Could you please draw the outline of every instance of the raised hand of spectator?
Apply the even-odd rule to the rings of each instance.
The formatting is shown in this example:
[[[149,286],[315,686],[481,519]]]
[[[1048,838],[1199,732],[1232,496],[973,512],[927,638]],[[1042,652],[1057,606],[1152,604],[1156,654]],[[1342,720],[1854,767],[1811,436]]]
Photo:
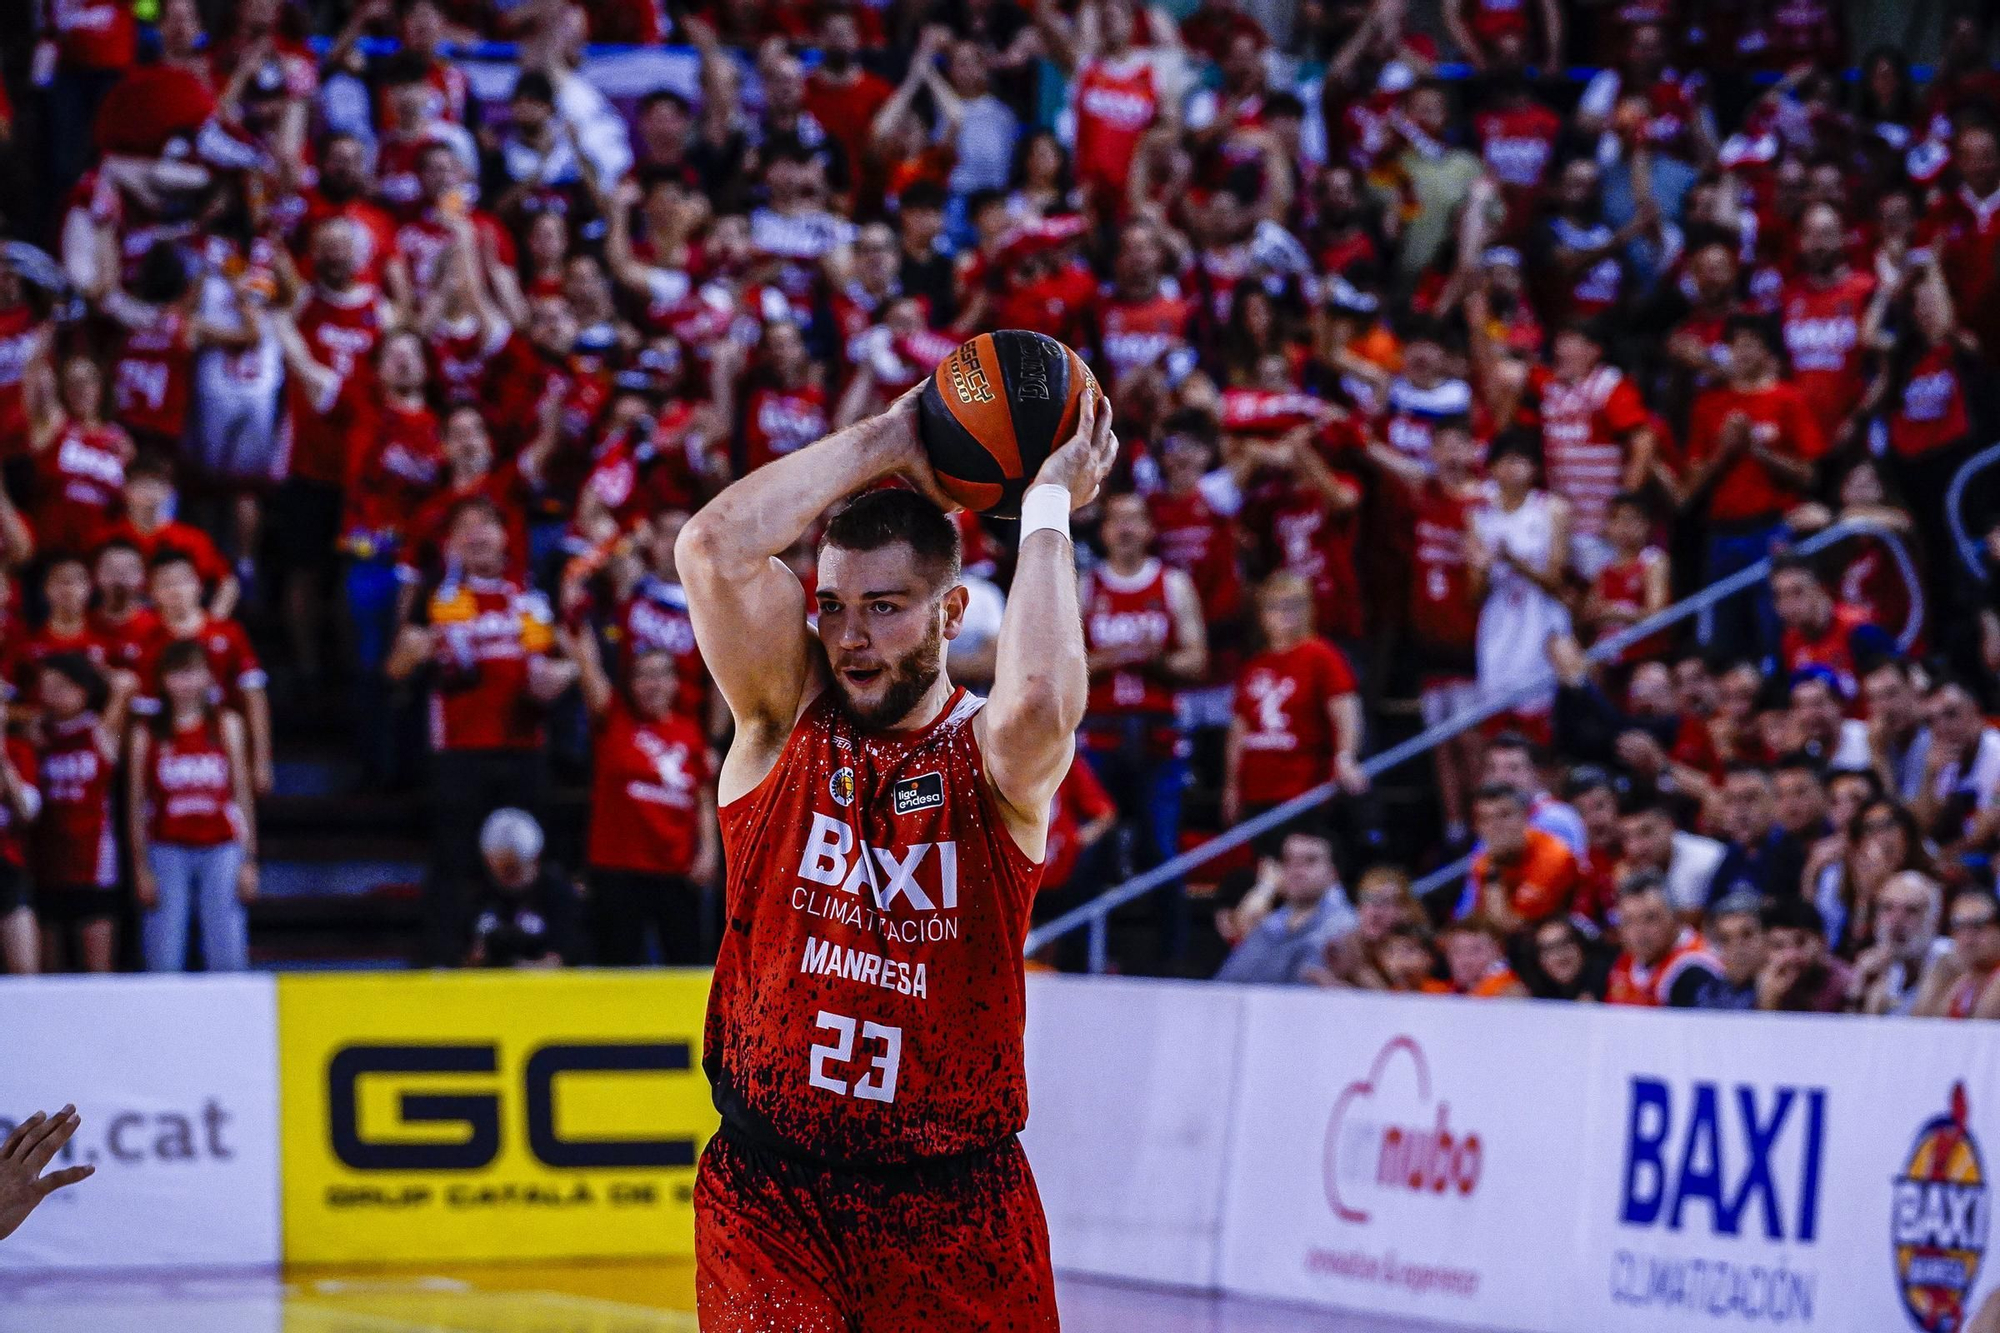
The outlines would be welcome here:
[[[1718,452],[1722,457],[1731,458],[1750,450],[1754,446],[1753,423],[1747,414],[1739,410],[1728,413],[1718,433]]]
[[[1791,957],[1780,957],[1769,960],[1760,971],[1757,980],[1757,1008],[1769,1011],[1780,1009],[1786,997],[1799,980],[1801,965]]]
[[[43,1170],[74,1134],[81,1121],[73,1105],[65,1105],[53,1118],[38,1110],[19,1125],[0,1147],[0,1240],[13,1233],[41,1201],[54,1191],[82,1181],[94,1173],[94,1165],[72,1166],[43,1175]]]
[[[1620,761],[1636,773],[1656,777],[1668,768],[1670,761],[1655,739],[1645,731],[1633,730],[1621,734],[1613,744]]]
[[[1572,634],[1551,635],[1545,646],[1545,654],[1558,681],[1563,685],[1574,687],[1583,684],[1588,672],[1588,659],[1580,644]]]

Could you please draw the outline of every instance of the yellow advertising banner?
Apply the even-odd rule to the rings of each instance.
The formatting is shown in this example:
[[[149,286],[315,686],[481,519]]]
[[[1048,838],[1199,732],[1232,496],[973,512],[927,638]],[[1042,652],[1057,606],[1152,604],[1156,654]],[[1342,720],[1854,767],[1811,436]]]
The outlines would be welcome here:
[[[698,971],[496,971],[282,975],[278,993],[285,1258],[296,1263],[613,1257],[693,1254],[692,1190],[697,1157],[717,1123],[701,1067],[700,1037],[709,977]]]

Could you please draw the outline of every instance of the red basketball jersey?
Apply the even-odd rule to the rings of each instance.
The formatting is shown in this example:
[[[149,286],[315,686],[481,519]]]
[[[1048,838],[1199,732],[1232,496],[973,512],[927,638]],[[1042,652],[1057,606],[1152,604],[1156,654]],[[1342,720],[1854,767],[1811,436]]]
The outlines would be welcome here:
[[[1623,437],[1648,422],[1646,408],[1637,391],[1618,369],[1601,365],[1578,383],[1565,383],[1537,367],[1531,381],[1539,394],[1546,471],[1550,490],[1571,502],[1577,532],[1600,533],[1613,498],[1619,490],[1624,464]]]
[[[302,379],[293,379],[290,394],[293,430],[290,475],[326,485],[345,485],[352,467],[368,448],[375,423],[375,381],[373,359],[381,334],[378,292],[373,287],[355,286],[340,294],[315,289],[298,312],[297,323],[301,337],[316,359],[340,377],[332,398],[314,402]]]
[[[753,470],[814,442],[826,434],[828,417],[825,391],[815,386],[807,385],[791,390],[761,387],[752,392],[746,404],[744,427],[745,470]]]
[[[1863,398],[1870,351],[1863,338],[1862,324],[1876,285],[1873,275],[1851,272],[1824,289],[1804,279],[1788,286],[1781,299],[1782,332],[1797,386],[1814,411],[1823,432],[1832,438]]]
[[[89,554],[101,538],[122,501],[126,465],[134,451],[127,433],[115,425],[82,426],[71,422],[35,459],[35,502],[29,514],[39,552]]]
[[[1142,301],[1128,301],[1113,295],[1104,301],[1100,310],[1100,344],[1107,373],[1105,383],[1116,388],[1131,374],[1162,363],[1169,354],[1187,345],[1197,310],[1194,300],[1158,292]]]
[[[98,748],[99,715],[88,711],[74,718],[49,724],[38,748],[38,772],[26,775],[41,791],[44,806],[34,827],[35,880],[42,888],[111,887],[117,883],[118,859],[109,799],[115,766]]]
[[[1160,103],[1151,65],[1141,56],[1129,55],[1109,60],[1090,60],[1078,74],[1075,91],[1076,131],[1075,170],[1079,183],[1111,191],[1121,198],[1139,143],[1158,115]]]
[[[1344,653],[1323,639],[1310,638],[1290,649],[1260,653],[1248,662],[1236,686],[1232,713],[1240,726],[1240,795],[1245,802],[1256,804],[1283,801],[1298,795],[1332,776],[1332,762],[1341,742],[1328,707],[1334,698],[1355,692],[1356,684]]]
[[[690,871],[699,846],[700,788],[708,779],[707,748],[701,732],[683,716],[649,721],[615,701],[597,734],[593,764],[591,807],[586,859],[590,868],[660,875],[685,875]]]
[[[1470,660],[1477,633],[1478,607],[1473,598],[1466,543],[1473,500],[1453,492],[1432,479],[1416,493],[1415,545],[1410,593],[1410,623],[1415,640],[1433,657]]]
[[[1165,567],[1158,559],[1148,558],[1133,576],[1121,576],[1104,564],[1085,575],[1081,597],[1086,644],[1090,650],[1129,649],[1134,665],[1107,669],[1091,672],[1087,712],[1094,717],[1141,714],[1173,714],[1175,707],[1175,694],[1162,675],[1145,667],[1161,658],[1173,638],[1173,620],[1166,590]]]
[[[0,864],[20,869],[27,864],[28,836],[32,827],[17,818],[11,804],[0,800]],[[39,765],[34,748],[25,737],[10,733],[4,739],[6,761],[11,763],[25,788],[34,794],[34,800],[40,800]]]
[[[615,611],[612,634],[620,646],[619,667],[621,676],[629,677],[633,659],[643,652],[665,651],[673,657],[678,680],[673,712],[701,726],[706,716],[711,685],[694,636],[684,587],[649,574],[642,577],[631,594]]]
[[[727,929],[713,977],[703,1061],[724,1119],[751,1136],[835,1162],[893,1164],[978,1150],[1007,1139],[1025,1125],[1023,947],[1040,870],[1013,841],[990,790],[971,724],[983,701],[960,689],[933,723],[906,734],[861,731],[829,690],[807,707],[770,775],[719,813],[727,865]]]
[[[157,311],[149,323],[125,332],[111,372],[117,418],[125,427],[178,441],[184,431],[189,402],[192,359],[190,319],[178,309],[168,308]]]
[[[211,720],[188,730],[176,730],[169,738],[154,738],[146,780],[151,836],[154,842],[176,846],[206,848],[233,842],[239,835],[240,814],[235,798],[231,760],[221,740],[220,727]]]

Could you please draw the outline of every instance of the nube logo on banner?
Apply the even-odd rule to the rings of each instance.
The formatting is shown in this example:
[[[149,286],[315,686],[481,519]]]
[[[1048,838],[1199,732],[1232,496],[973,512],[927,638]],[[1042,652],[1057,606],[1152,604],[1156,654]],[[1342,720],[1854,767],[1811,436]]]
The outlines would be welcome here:
[[[1440,1097],[1434,1099],[1429,1062],[1421,1045],[1409,1036],[1392,1037],[1377,1054],[1366,1076],[1347,1085],[1334,1103],[1327,1126],[1322,1163],[1324,1189],[1329,1206],[1343,1222],[1368,1223],[1371,1202],[1399,1196],[1466,1198],[1478,1189],[1485,1151],[1479,1133],[1452,1126],[1450,1105]],[[1398,1062],[1409,1065],[1409,1079],[1390,1079],[1390,1072]]]
[[[1959,1333],[1967,1317],[1966,1306],[1987,1246],[1990,1223],[1990,1195],[1976,1138],[1970,1130],[1968,1096],[1961,1082],[1951,1089],[1947,1112],[1926,1122],[1918,1131],[1902,1171],[1893,1180],[1891,1228],[1897,1285],[1906,1311],[1920,1333]]]

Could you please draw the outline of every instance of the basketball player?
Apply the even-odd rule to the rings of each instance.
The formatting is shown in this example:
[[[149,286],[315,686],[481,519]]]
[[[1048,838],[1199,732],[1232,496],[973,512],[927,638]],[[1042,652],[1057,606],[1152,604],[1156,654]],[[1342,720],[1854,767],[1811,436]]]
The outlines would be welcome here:
[[[747,474],[687,522],[676,547],[698,646],[736,722],[717,794],[727,866],[726,923],[705,1029],[704,1062],[723,1124],[703,1155],[696,1187],[698,1316],[710,1333],[994,1333],[1058,1328],[1044,1219],[1017,1133],[1025,1123],[1023,944],[1044,851],[1051,799],[1069,766],[1086,696],[1085,654],[1067,514],[1092,498],[1118,451],[1107,408],[1085,395],[1076,433],[1043,464],[1023,505],[1021,555],[998,640],[994,688],[986,701],[953,687],[943,669],[943,643],[957,634],[967,603],[957,537],[922,452],[915,390],[882,413]],[[900,474],[920,490],[869,490],[836,512],[820,545],[813,629],[797,576],[779,559],[824,511],[869,485]]]

